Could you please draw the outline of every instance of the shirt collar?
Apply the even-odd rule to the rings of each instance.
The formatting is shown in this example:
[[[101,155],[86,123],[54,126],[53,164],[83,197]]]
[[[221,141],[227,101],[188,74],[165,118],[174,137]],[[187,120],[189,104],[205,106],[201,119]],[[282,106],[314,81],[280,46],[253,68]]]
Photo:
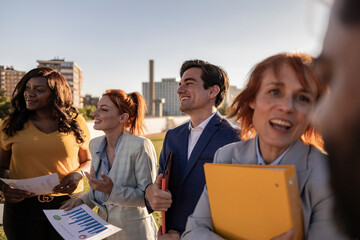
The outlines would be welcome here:
[[[259,145],[258,141],[259,141],[258,135],[256,135],[255,140],[256,147],[257,163],[259,165],[279,165],[281,161],[284,157],[287,152],[288,152],[292,145],[292,143],[276,160],[269,164],[266,164],[263,158],[262,157],[260,152]]]
[[[101,143],[98,148],[96,152],[96,154],[100,157],[102,152],[105,150],[107,143],[106,137],[104,137],[101,142]]]
[[[188,127],[190,131],[194,129],[202,129],[202,130],[206,127],[208,123],[211,119],[217,112],[216,110],[213,114],[212,114],[205,120],[197,126],[196,127],[192,127],[191,121],[190,119],[189,125]]]
[[[96,154],[100,157],[102,156],[100,155],[104,152],[107,145],[107,142],[106,137],[104,137],[96,152]],[[123,136],[123,134],[122,132],[117,142],[117,144],[115,150],[115,155],[119,147],[121,140]]]

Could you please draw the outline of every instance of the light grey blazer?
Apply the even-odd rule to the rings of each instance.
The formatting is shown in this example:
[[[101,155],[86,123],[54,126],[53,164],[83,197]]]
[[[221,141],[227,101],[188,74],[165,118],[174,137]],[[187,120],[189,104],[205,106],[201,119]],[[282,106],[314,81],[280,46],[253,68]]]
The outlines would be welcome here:
[[[331,240],[347,239],[336,227],[332,213],[333,201],[333,196],[330,190],[329,185],[328,167],[326,155],[322,154],[319,150],[312,146],[306,145],[300,140],[293,144],[280,163],[282,165],[295,165],[297,175],[302,207],[305,239],[318,240],[326,239]],[[220,236],[214,233],[212,222],[207,190],[205,185],[205,188],[192,215],[190,215],[187,222],[186,229],[182,236],[182,239],[222,239]],[[214,163],[240,164],[257,164],[255,139],[238,142],[227,145],[219,149],[215,154],[214,159]]]
[[[124,131],[120,144],[116,153],[115,157],[109,176],[112,180],[114,184],[111,194],[103,194],[103,205],[98,204],[95,200],[94,193],[92,189],[86,194],[82,196],[83,202],[91,207],[98,206],[99,210],[98,215],[108,222],[123,229],[116,234],[109,237],[108,239],[129,239],[133,240],[156,239],[157,228],[156,224],[152,216],[148,212],[145,206],[144,197],[144,191],[146,186],[154,181],[156,176],[156,153],[152,142],[146,138],[137,136]],[[92,161],[91,165],[97,170],[99,166],[100,160],[96,153],[105,135],[91,140],[90,145],[90,150],[92,157]]]

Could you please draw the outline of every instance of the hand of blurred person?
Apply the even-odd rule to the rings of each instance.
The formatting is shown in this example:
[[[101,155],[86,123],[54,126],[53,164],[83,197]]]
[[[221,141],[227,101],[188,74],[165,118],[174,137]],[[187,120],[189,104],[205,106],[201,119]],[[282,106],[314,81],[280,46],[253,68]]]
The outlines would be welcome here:
[[[77,199],[72,199],[64,203],[59,209],[63,209],[67,211],[72,209],[73,208],[80,205],[84,203],[82,199],[80,198],[75,198]]]
[[[86,177],[88,178],[90,187],[95,190],[98,191],[109,194],[111,193],[113,187],[113,183],[111,178],[104,173],[102,171],[101,175],[100,175],[103,180],[100,180],[96,178],[96,175],[94,167],[92,165],[90,172],[90,174],[86,172],[85,173]]]
[[[285,233],[282,234],[274,238],[271,239],[273,240],[292,240],[294,237],[294,231],[295,230],[291,229]]]
[[[172,202],[172,198],[171,194],[167,189],[166,191],[162,190],[161,189],[161,183],[163,176],[163,174],[159,174],[159,175],[154,183],[149,185],[146,189],[145,192],[145,197],[154,211],[167,211],[170,207]]]
[[[76,172],[71,172],[62,179],[59,185],[55,186],[53,190],[56,193],[61,193],[70,194],[75,191],[79,183],[82,178],[82,176],[80,173]]]
[[[12,203],[16,203],[20,202],[26,198],[29,198],[35,196],[35,194],[30,192],[13,188],[6,184],[3,184],[2,189],[2,191],[4,195],[6,201]]]
[[[169,230],[166,234],[162,235],[162,227],[161,225],[158,231],[157,239],[160,240],[179,240],[180,238],[180,233],[178,231],[174,230]]]

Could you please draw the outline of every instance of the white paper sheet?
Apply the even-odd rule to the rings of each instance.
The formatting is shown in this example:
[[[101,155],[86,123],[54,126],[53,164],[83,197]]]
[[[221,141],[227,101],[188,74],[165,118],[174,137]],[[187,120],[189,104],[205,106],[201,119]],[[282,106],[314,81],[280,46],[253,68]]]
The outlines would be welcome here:
[[[54,187],[60,184],[57,174],[55,172],[55,174],[40,176],[40,177],[25,179],[8,179],[0,178],[3,182],[17,189],[29,191],[28,192],[34,193],[37,195],[41,195],[51,193]]]
[[[69,211],[59,210],[43,210],[48,219],[53,226],[58,232],[65,240],[74,240],[85,239],[94,240],[103,239],[121,230],[121,229],[112,225],[108,223],[102,219],[86,205],[82,204],[74,208]]]

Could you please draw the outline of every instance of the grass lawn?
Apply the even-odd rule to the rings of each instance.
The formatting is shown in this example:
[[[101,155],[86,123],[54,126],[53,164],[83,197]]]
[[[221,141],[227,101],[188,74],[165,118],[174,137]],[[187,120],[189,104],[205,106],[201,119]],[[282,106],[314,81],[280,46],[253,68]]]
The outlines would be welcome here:
[[[149,138],[152,142],[154,145],[158,159],[159,159],[160,153],[162,148],[163,142],[165,135],[165,133],[161,133],[163,134],[160,134],[149,136]],[[154,213],[153,211],[153,216],[158,226],[162,225],[161,224],[161,212],[155,211]],[[157,161],[157,165],[158,167],[158,163]]]
[[[158,157],[158,159],[161,151],[162,145],[165,135],[163,132],[162,134],[158,134],[149,136],[148,137],[153,143]],[[161,213],[159,212],[155,212],[154,211],[153,216],[158,225],[158,227],[161,223]],[[4,227],[0,226],[0,240],[5,240],[7,239],[4,233],[3,228]],[[84,190],[85,192],[89,191],[89,186],[87,181],[84,181]],[[96,209],[93,210],[97,211]],[[19,229],[20,231],[22,230],[20,229]]]
[[[6,240],[7,239],[5,235],[3,230],[3,226],[1,226],[0,229],[0,239],[2,240]]]

